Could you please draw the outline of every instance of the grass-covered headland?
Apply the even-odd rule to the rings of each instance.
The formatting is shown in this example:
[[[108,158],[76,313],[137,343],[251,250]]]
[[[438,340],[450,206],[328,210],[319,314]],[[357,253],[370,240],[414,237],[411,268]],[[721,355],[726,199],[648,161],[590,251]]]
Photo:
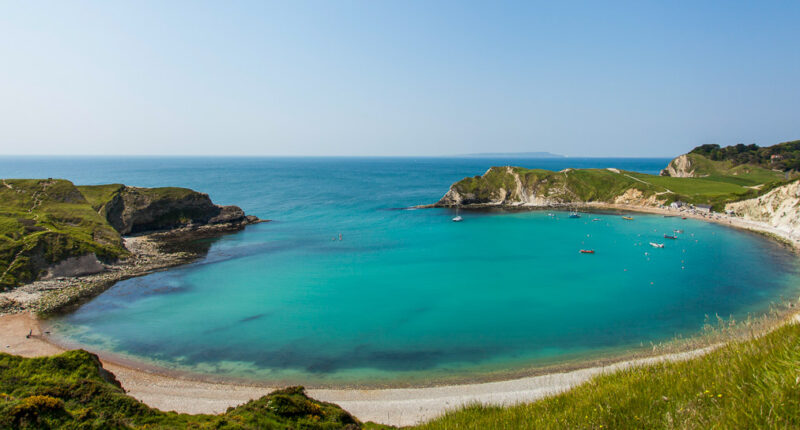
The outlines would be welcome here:
[[[800,324],[789,324],[761,337],[729,343],[710,353],[684,362],[671,362],[632,368],[597,377],[563,394],[527,404],[504,408],[476,405],[452,412],[414,428],[427,430],[450,429],[679,428],[683,429],[734,428],[800,428]],[[186,428],[261,429],[349,429],[382,427],[370,423],[363,425],[338,406],[309,399],[300,387],[281,390],[218,415],[194,415],[163,412],[149,407],[125,394],[113,375],[103,369],[95,355],[79,350],[43,358],[25,358],[0,353],[0,428],[138,428],[171,429]]]
[[[466,206],[552,206],[589,203],[626,204],[645,206],[658,206],[680,201],[692,204],[707,204],[722,212],[725,204],[757,197],[796,178],[798,172],[792,169],[793,164],[779,164],[779,157],[769,163],[770,154],[781,157],[780,152],[792,157],[788,149],[800,145],[799,141],[757,149],[758,157],[753,158],[756,162],[749,165],[743,151],[738,159],[720,156],[712,160],[708,151],[700,147],[671,161],[659,176],[615,169],[612,165],[605,169],[568,169],[557,171],[509,166],[492,167],[482,175],[465,178],[453,184],[448,192],[436,205],[445,207]],[[736,153],[738,146],[722,148],[713,147],[725,154]]]
[[[88,186],[75,186],[72,182],[61,179],[0,179],[0,291],[34,281],[51,273],[54,266],[71,259],[89,257],[103,263],[111,263],[130,254],[123,244],[122,235],[165,230],[201,225],[230,226],[233,230],[258,219],[246,216],[240,208],[233,206],[218,206],[212,203],[208,195],[184,188],[144,188],[130,187],[119,184]],[[61,267],[56,271],[63,274],[79,270]]]

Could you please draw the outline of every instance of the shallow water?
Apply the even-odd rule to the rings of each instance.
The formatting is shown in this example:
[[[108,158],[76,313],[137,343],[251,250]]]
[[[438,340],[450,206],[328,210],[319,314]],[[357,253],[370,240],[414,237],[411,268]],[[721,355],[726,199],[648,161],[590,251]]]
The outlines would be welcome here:
[[[455,179],[481,173],[501,160],[425,159],[140,159],[123,166],[116,159],[101,159],[0,160],[0,168],[16,168],[22,176],[64,176],[80,183],[123,182],[136,185],[182,185],[209,192],[217,202],[242,205],[249,213],[276,220],[215,241],[207,258],[193,265],[121,282],[75,312],[56,321],[58,336],[93,348],[145,359],[169,368],[217,375],[309,384],[416,383],[591,358],[613,351],[696,333],[709,315],[742,317],[765,312],[771,302],[797,293],[800,266],[791,252],[758,236],[699,221],[637,214],[632,222],[610,213],[571,218],[563,212],[462,212],[464,223],[451,223],[452,210],[399,210],[395,209],[437,200]],[[652,172],[666,164],[666,160],[517,160],[527,167],[613,167]],[[685,230],[676,241],[664,239],[662,235],[678,228]],[[596,249],[595,255],[578,254],[580,248]],[[650,248],[649,241],[666,243],[663,249]],[[35,174],[49,164],[48,175]]]

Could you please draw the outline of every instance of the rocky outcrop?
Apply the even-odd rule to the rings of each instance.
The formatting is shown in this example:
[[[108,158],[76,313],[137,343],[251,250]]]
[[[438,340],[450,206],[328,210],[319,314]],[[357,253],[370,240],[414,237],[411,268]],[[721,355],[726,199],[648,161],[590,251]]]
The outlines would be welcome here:
[[[661,170],[660,174],[661,176],[682,177],[696,177],[695,168],[690,157],[686,153],[672,160],[665,169]]]
[[[100,209],[110,224],[122,235],[159,231],[196,226],[215,225],[226,225],[232,227],[243,226],[258,220],[256,217],[246,216],[243,210],[236,206],[220,206],[213,203],[207,194],[181,188],[147,188],[123,187],[104,205]]]
[[[658,198],[658,188],[616,169],[566,169],[559,172],[506,166],[490,168],[484,175],[464,179],[452,185],[448,191],[434,206],[438,207],[489,206],[509,206],[544,207],[591,203],[632,204],[646,206],[655,206],[665,202]]]
[[[57,179],[0,179],[0,290],[11,289],[38,279],[87,275],[104,270],[106,265],[128,257],[130,253],[123,245],[122,235],[159,232],[173,242],[216,236],[222,233],[240,230],[245,226],[260,221],[257,217],[246,215],[240,207],[215,205],[206,194],[183,188],[143,188],[129,187],[119,184],[84,186],[77,187],[69,181]]]
[[[796,181],[774,189],[759,197],[751,199],[727,204],[724,210],[732,212],[736,215],[748,220],[763,222],[786,233],[796,239],[800,239],[800,181]]]
[[[97,258],[95,254],[88,253],[81,256],[68,258],[57,263],[51,266],[46,270],[46,274],[41,277],[41,279],[51,279],[61,277],[76,276],[80,276],[102,272],[105,268],[101,262]]]

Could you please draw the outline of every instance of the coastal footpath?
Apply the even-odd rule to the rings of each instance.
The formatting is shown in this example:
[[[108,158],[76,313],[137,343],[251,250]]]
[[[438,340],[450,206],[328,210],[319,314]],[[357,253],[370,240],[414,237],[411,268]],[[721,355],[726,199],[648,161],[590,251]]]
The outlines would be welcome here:
[[[189,262],[203,255],[207,248],[188,244],[200,239],[237,231],[262,220],[246,214],[238,206],[220,206],[213,203],[208,195],[184,188],[138,188],[119,184],[86,186],[75,186],[72,182],[61,179],[0,179],[0,313],[30,311],[45,314],[64,310],[98,294],[120,280]]]

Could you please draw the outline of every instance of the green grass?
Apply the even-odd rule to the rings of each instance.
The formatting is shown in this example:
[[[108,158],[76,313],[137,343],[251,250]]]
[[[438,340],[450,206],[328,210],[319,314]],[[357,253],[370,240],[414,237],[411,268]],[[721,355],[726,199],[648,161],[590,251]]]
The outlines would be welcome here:
[[[119,235],[102,216],[95,211],[83,195],[71,182],[64,180],[7,179],[0,187],[0,290],[9,288],[37,279],[43,269],[67,258],[93,253],[103,260],[110,261],[127,254]]]
[[[73,350],[52,357],[26,358],[0,353],[0,428],[19,429],[72,428],[209,429],[361,429],[361,424],[347,412],[333,404],[308,399],[301,386],[280,390],[217,415],[195,415],[164,412],[149,407],[126,394],[112,374],[104,370],[96,356],[82,350]]]
[[[123,190],[125,186],[121,184],[109,184],[105,185],[77,186],[77,189],[83,194],[86,199],[94,209],[95,211],[99,211],[103,206],[114,198],[119,192]]]
[[[216,208],[206,195],[184,188],[171,187],[157,188],[129,188],[119,184],[84,186],[77,187],[69,181],[48,179],[6,179],[0,186],[0,290],[12,288],[39,278],[46,268],[67,258],[93,253],[103,261],[110,262],[129,254],[123,246],[120,232],[107,217],[106,205],[125,193],[134,194],[132,210],[140,209],[135,204],[147,205],[155,201],[154,206],[162,208],[158,218],[143,226],[138,226],[139,230],[156,230],[189,223],[197,219],[208,219],[208,213]],[[162,209],[172,206],[170,210]]]
[[[476,429],[546,429],[579,428],[583,429],[630,428],[703,429],[800,428],[800,325],[794,324],[782,327],[758,339],[730,343],[704,356],[687,361],[637,367],[598,377],[563,394],[528,404],[504,408],[500,407],[475,405],[450,413],[414,429],[423,430]]]
[[[652,175],[627,171],[614,172],[607,169],[570,169],[559,172],[537,169],[527,169],[520,167],[493,167],[482,176],[468,177],[454,184],[453,188],[463,196],[470,196],[466,203],[486,203],[500,200],[505,189],[506,202],[515,203],[512,191],[517,188],[514,173],[518,176],[527,194],[549,198],[551,201],[563,203],[600,202],[613,203],[617,197],[632,189],[641,191],[645,198],[652,196],[665,203],[680,200],[695,204],[711,204],[715,210],[722,210],[726,203],[755,197],[783,183],[781,174],[754,166],[739,165],[726,170],[730,175],[717,174],[705,177],[684,178]],[[715,162],[704,160],[709,163],[724,164],[727,162]],[[704,158],[695,154],[689,154],[696,158]]]

